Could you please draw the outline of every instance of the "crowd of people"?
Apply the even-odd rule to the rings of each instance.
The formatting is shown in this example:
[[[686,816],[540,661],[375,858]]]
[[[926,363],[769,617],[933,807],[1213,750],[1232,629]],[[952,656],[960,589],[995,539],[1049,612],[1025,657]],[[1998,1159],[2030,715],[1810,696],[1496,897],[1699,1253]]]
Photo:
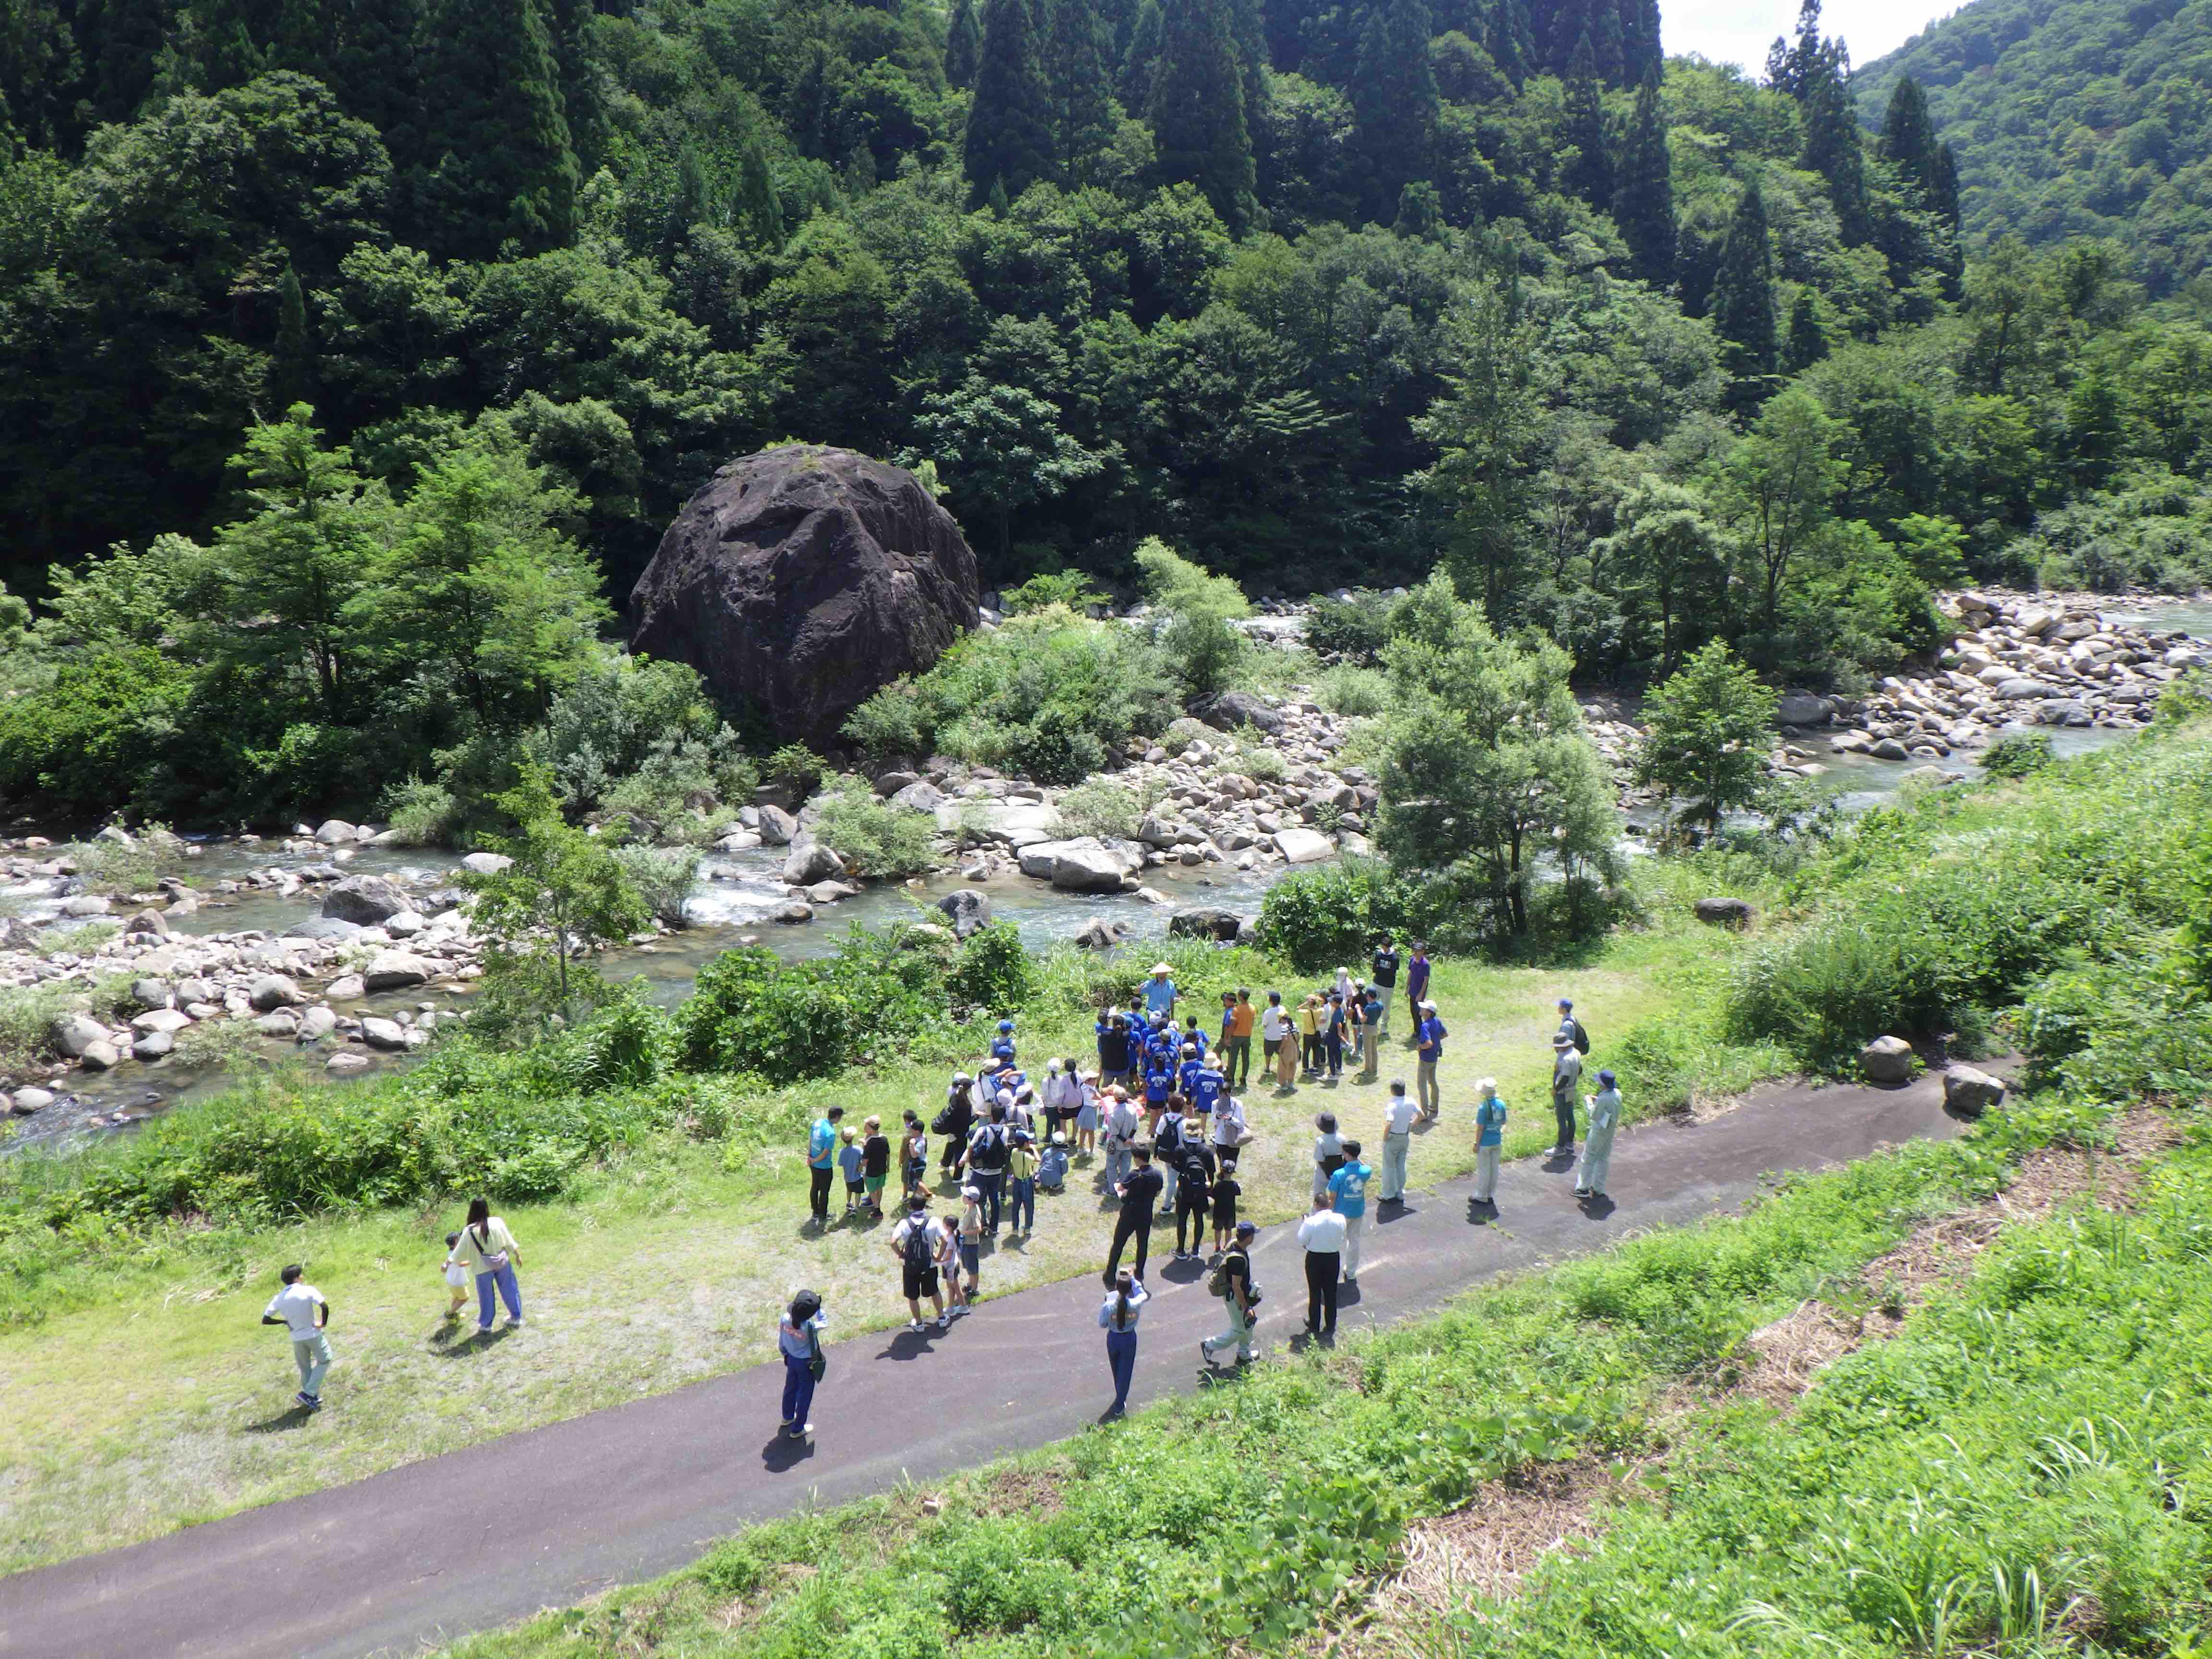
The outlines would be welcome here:
[[[1415,1082],[1389,1084],[1376,1158],[1325,1109],[1314,1117],[1310,1209],[1295,1227],[1307,1285],[1305,1336],[1333,1342],[1342,1286],[1358,1285],[1370,1193],[1384,1210],[1406,1204],[1412,1136],[1443,1115],[1437,1069],[1449,1034],[1428,993],[1432,969],[1425,945],[1415,942],[1407,958],[1386,938],[1359,978],[1343,969],[1291,1004],[1273,989],[1256,1004],[1249,988],[1221,994],[1217,1023],[1202,1024],[1163,961],[1127,1001],[1097,1016],[1093,1062],[1055,1056],[1034,1077],[1020,1058],[1015,1022],[1004,1018],[976,1070],[955,1073],[934,1115],[908,1109],[894,1137],[877,1115],[848,1126],[843,1107],[831,1104],[808,1129],[809,1226],[826,1231],[842,1175],[847,1220],[880,1222],[895,1168],[901,1194],[884,1248],[897,1261],[911,1332],[947,1329],[975,1305],[987,1243],[1032,1233],[1040,1195],[1063,1193],[1074,1159],[1093,1164],[1099,1194],[1116,1208],[1099,1311],[1115,1390],[1109,1415],[1126,1409],[1155,1226],[1174,1225],[1173,1261],[1206,1264],[1209,1291],[1224,1303],[1226,1328],[1200,1343],[1205,1364],[1225,1352],[1249,1364],[1261,1293],[1254,1275],[1255,1223],[1240,1216],[1239,1163],[1255,1138],[1243,1103],[1253,1087],[1252,1039],[1260,1041],[1259,1079],[1280,1096],[1342,1078],[1347,1060],[1373,1079],[1401,983]],[[1552,1042],[1555,1156],[1571,1158],[1577,1199],[1603,1200],[1622,1102],[1613,1071],[1597,1071],[1595,1094],[1581,1094],[1589,1036],[1564,998]],[[447,1235],[448,1318],[457,1320],[474,1284],[480,1332],[489,1332],[503,1300],[511,1326],[522,1325],[517,1244],[504,1221],[476,1199],[460,1231]],[[315,1412],[331,1360],[328,1302],[293,1266],[264,1319],[289,1329],[301,1378],[298,1406]],[[811,1289],[794,1296],[778,1327],[786,1371],[781,1433],[804,1439],[815,1385],[827,1369],[819,1334],[829,1316]],[[1493,1212],[1508,1109],[1492,1079],[1476,1084],[1474,1202]],[[933,1214],[932,1139],[954,1207]]]

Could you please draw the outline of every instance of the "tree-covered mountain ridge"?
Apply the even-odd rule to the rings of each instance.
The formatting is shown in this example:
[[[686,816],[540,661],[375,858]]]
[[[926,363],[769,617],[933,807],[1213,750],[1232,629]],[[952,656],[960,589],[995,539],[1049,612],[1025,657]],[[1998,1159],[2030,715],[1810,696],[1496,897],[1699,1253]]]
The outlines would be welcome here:
[[[2193,0],[1974,0],[1859,72],[1855,88],[1863,118],[1877,122],[1899,77],[1913,77],[1959,155],[1966,228],[1987,239],[2014,233],[2037,245],[2081,235],[2113,238],[2128,249],[2153,295],[2172,294],[2202,274],[2212,255],[2212,3]]]

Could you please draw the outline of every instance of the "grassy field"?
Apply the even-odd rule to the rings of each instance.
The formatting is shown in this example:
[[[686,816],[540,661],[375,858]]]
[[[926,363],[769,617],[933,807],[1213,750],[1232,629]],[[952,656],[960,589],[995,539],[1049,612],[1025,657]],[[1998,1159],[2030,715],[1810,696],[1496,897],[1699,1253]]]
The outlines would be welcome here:
[[[770,1522],[720,1544],[682,1572],[457,1644],[453,1659],[629,1659],[680,1656],[1186,1656],[1226,1651],[1445,1656],[2019,1655],[2203,1653],[2212,1518],[2200,1495],[2212,1452],[2204,1354],[2212,1352],[2212,1139],[2139,1114],[2121,1128],[2105,1113],[2059,1109],[1996,1118],[1964,1142],[1914,1145],[1839,1171],[1794,1181],[1744,1217],[1641,1237],[1610,1253],[1474,1292],[1442,1315],[1267,1365],[1110,1428],[921,1490]]]
[[[460,1223],[459,1207],[336,1212],[243,1234],[148,1228],[107,1238],[96,1261],[42,1287],[39,1322],[0,1335],[0,1517],[9,1570],[131,1540],[686,1382],[768,1357],[778,1307],[802,1283],[824,1291],[851,1332],[902,1320],[896,1269],[874,1225],[840,1223],[819,1238],[807,1231],[800,1148],[667,1137],[590,1172],[558,1202],[501,1206],[520,1241],[527,1326],[486,1340],[444,1317],[443,1234]],[[1554,996],[1572,995],[1602,1065],[1632,1030],[1664,1069],[1690,1065],[1710,1090],[1739,1089],[1784,1064],[1778,1050],[1729,1048],[1710,1036],[1721,978],[1745,941],[1697,924],[1658,884],[1650,926],[1617,933],[1571,969],[1540,969],[1441,962],[1434,985],[1449,1029],[1443,1124],[1417,1139],[1410,1166],[1417,1183],[1444,1180],[1473,1166],[1468,1116],[1476,1077],[1495,1074],[1515,1111],[1508,1152],[1534,1152],[1551,1139],[1547,1085]],[[1257,1140],[1243,1164],[1246,1212],[1266,1222],[1304,1208],[1313,1112],[1334,1109],[1350,1132],[1376,1139],[1389,1079],[1412,1074],[1401,1004],[1393,1015],[1395,1038],[1376,1079],[1248,1098]],[[1035,1237],[999,1248],[982,1270],[986,1296],[1094,1269],[1110,1235],[1110,1210],[1079,1164],[1064,1196],[1042,1199]],[[281,1265],[297,1259],[332,1302],[337,1366],[325,1389],[330,1409],[302,1424],[287,1410],[295,1381],[282,1334],[257,1323]],[[791,1091],[807,1111],[841,1101],[850,1122],[941,1100],[942,1073],[903,1066]],[[1087,1024],[1024,1032],[1024,1056],[1091,1052]],[[1650,1110],[1662,1085],[1626,1091],[1632,1117]]]

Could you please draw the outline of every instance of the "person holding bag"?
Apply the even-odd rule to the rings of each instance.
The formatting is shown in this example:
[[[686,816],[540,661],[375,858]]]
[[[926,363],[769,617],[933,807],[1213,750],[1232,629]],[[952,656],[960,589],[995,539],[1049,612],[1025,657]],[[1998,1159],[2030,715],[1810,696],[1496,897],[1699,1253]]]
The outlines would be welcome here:
[[[489,1213],[488,1200],[481,1197],[471,1200],[466,1220],[453,1254],[475,1280],[479,1300],[479,1334],[490,1331],[499,1297],[503,1297],[508,1311],[507,1326],[519,1328],[524,1324],[514,1264],[519,1259],[520,1249],[502,1219]]]
[[[827,1321],[820,1297],[809,1288],[798,1291],[779,1326],[779,1346],[787,1369],[783,1392],[781,1433],[793,1439],[805,1439],[813,1430],[809,1415],[815,1388],[826,1371],[826,1360],[817,1334]]]

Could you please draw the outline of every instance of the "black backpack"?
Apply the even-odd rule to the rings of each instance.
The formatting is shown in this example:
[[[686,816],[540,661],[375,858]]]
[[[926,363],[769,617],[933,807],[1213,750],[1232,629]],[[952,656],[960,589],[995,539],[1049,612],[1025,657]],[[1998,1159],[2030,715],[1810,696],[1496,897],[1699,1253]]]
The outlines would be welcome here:
[[[1156,1127],[1154,1139],[1155,1159],[1175,1153],[1181,1148],[1183,1119],[1177,1114],[1164,1114]]]
[[[1579,1054],[1586,1055],[1590,1052],[1591,1043],[1585,1029],[1578,1019],[1571,1019],[1572,1044]]]
[[[971,1146],[969,1158],[970,1165],[987,1173],[1004,1169],[1008,1161],[1006,1132],[1002,1125],[988,1125],[981,1132],[979,1137]]]
[[[925,1212],[911,1216],[908,1235],[903,1245],[903,1261],[908,1267],[919,1270],[931,1267],[934,1260],[933,1229],[928,1215]]]
[[[1178,1202],[1188,1200],[1185,1207],[1195,1207],[1204,1204],[1209,1189],[1211,1177],[1203,1158],[1194,1156],[1182,1168],[1182,1183],[1178,1191]]]

